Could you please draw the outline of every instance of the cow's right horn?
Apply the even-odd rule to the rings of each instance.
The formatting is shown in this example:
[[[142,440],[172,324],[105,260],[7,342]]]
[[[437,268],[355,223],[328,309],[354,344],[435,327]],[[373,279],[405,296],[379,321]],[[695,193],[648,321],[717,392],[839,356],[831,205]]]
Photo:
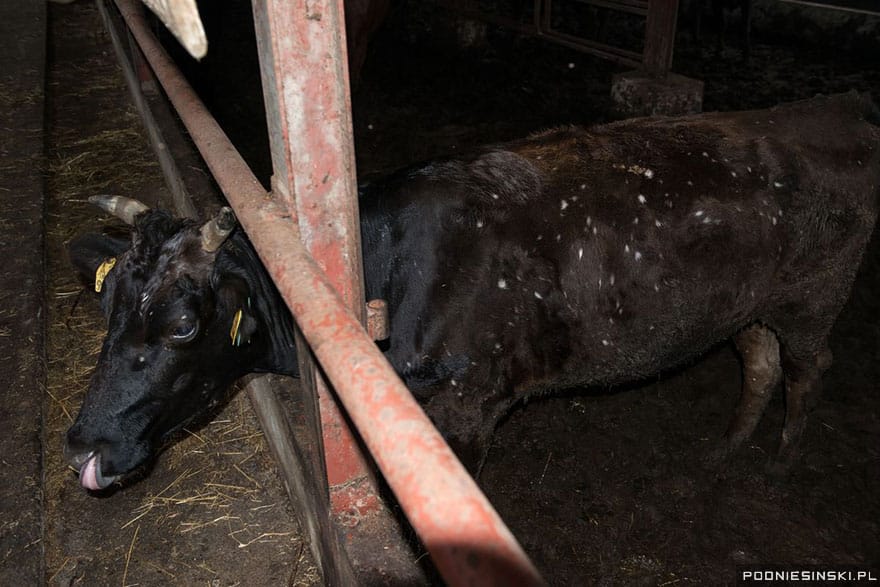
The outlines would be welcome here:
[[[134,222],[134,218],[139,214],[148,210],[148,206],[135,199],[122,196],[106,195],[96,195],[88,198],[88,202],[117,217],[131,226]]]
[[[216,252],[236,226],[236,218],[231,208],[223,206],[215,217],[205,223],[200,230],[202,245],[203,249],[207,252]]]

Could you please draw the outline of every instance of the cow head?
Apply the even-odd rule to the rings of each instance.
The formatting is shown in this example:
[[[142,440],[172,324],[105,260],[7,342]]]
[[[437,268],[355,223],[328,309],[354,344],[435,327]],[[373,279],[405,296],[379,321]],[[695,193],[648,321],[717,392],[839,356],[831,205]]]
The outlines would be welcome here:
[[[90,200],[133,226],[129,240],[92,234],[79,237],[70,244],[70,256],[77,269],[99,292],[108,327],[98,364],[78,417],[67,433],[65,448],[67,460],[80,471],[80,483],[88,489],[102,489],[149,460],[166,438],[195,417],[205,414],[221,401],[229,384],[253,368],[254,359],[267,345],[252,307],[249,275],[234,262],[236,243],[227,238],[236,226],[232,211],[225,207],[218,216],[202,225],[191,220],[173,218],[168,212],[151,210],[135,200],[113,196],[96,196]]]

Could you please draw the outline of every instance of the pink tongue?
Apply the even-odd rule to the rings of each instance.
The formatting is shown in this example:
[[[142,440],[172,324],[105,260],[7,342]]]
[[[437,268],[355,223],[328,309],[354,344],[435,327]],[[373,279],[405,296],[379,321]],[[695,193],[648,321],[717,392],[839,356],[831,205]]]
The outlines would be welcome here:
[[[97,480],[97,463],[98,455],[94,455],[82,466],[79,477],[82,485],[84,487],[91,490],[100,490],[101,488]]]

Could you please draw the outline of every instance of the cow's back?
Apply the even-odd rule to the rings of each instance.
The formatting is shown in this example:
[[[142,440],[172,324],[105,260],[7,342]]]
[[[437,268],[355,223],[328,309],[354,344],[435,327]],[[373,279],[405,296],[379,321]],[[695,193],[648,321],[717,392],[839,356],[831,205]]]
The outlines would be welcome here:
[[[398,210],[407,209],[406,222],[392,227],[399,245],[413,235],[403,255],[406,272],[385,277],[408,297],[395,325],[401,338],[388,355],[402,373],[417,372],[429,383],[454,377],[479,386],[506,379],[519,389],[589,383],[614,383],[650,375],[700,353],[752,321],[785,321],[785,310],[808,304],[803,289],[821,287],[830,297],[844,298],[875,220],[880,179],[880,131],[865,119],[876,113],[868,97],[849,94],[810,100],[763,111],[630,120],[588,129],[560,129],[488,150],[472,157],[410,171],[388,196]],[[833,312],[820,304],[802,310],[835,314],[843,300],[835,300]]]

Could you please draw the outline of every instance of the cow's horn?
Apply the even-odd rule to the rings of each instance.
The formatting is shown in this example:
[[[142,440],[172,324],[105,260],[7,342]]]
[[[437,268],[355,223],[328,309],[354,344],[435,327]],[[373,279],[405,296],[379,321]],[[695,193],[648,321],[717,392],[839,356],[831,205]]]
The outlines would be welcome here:
[[[223,207],[215,217],[205,223],[200,230],[203,249],[207,252],[213,252],[219,249],[225,240],[233,230],[236,224],[236,218],[231,208],[227,207]]]
[[[97,195],[87,198],[90,203],[119,218],[130,225],[134,223],[135,216],[150,209],[149,207],[135,199],[122,196],[106,195]]]

